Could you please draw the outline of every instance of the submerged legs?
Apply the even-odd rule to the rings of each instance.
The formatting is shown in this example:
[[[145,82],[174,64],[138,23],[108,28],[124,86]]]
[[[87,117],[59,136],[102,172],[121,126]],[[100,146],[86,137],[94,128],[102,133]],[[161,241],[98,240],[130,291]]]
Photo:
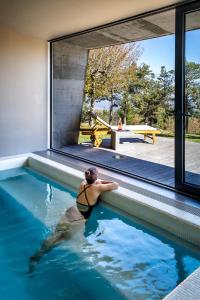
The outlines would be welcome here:
[[[33,272],[34,270],[34,266],[37,264],[44,254],[48,253],[51,249],[59,243],[65,238],[65,234],[62,232],[56,232],[52,235],[42,243],[41,247],[34,255],[30,257],[29,270],[28,272],[29,274]]]
[[[40,248],[34,255],[30,257],[28,274],[32,274],[36,265],[44,255],[48,253],[48,252],[62,241],[65,240],[78,239],[80,242],[80,237],[77,236],[77,232],[79,232],[80,228],[84,229],[84,227],[85,221],[81,220],[77,222],[68,222],[64,216],[60,221],[56,227],[55,232],[51,235],[44,241],[43,242]]]

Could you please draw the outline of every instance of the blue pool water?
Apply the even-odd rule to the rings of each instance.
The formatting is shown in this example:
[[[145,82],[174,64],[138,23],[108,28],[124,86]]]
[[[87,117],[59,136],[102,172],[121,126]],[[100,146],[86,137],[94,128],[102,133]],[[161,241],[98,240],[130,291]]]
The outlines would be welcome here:
[[[154,227],[129,216],[123,214],[103,204],[97,206],[85,227],[80,230],[69,240],[63,242],[52,250],[41,259],[32,275],[27,274],[30,256],[38,250],[43,240],[50,235],[64,210],[74,204],[76,195],[73,190],[65,188],[26,168],[21,168],[0,172],[0,283],[0,300],[64,299],[71,300],[75,299],[82,300],[110,300],[133,299],[140,300],[161,299],[200,265],[200,256],[197,249]]]

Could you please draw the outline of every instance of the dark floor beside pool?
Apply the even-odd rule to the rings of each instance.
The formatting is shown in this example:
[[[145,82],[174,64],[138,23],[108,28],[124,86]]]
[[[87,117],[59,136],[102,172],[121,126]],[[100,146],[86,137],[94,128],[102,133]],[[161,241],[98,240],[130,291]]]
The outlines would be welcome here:
[[[162,202],[172,206],[191,213],[195,215],[200,216],[200,202],[187,196],[180,194],[168,189],[164,188],[124,175],[118,173],[104,168],[102,167],[98,167],[100,178],[107,180],[116,180],[121,186],[139,193],[146,195],[150,192],[154,198]],[[91,165],[91,163],[86,162],[61,154],[48,150],[44,150],[46,151],[41,151],[35,152],[35,154],[59,163],[76,169],[76,170],[83,171]],[[94,148],[97,150],[102,151],[104,150]],[[71,150],[72,152],[73,147],[72,145]]]

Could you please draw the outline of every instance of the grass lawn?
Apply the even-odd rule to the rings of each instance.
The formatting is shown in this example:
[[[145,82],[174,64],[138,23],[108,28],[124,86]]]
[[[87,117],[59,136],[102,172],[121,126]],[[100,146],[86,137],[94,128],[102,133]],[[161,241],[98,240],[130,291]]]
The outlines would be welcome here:
[[[90,142],[90,136],[88,135],[82,135],[80,132],[79,134],[79,138],[78,143],[80,144],[84,142]]]
[[[187,141],[188,140],[194,142],[200,143],[200,135],[198,134],[186,134],[185,136]],[[157,135],[163,137],[167,137],[171,138],[169,137],[174,137],[174,133],[166,131],[162,131],[161,134]]]
[[[79,134],[79,138],[78,142],[79,144],[85,142],[90,142],[90,135],[82,135],[80,132]],[[111,135],[109,134],[105,135],[102,136],[103,139],[107,138],[111,138]]]
[[[195,142],[200,143],[200,135],[194,134],[186,134],[186,140],[193,142]],[[80,132],[79,136],[79,140],[78,143],[80,144],[86,142],[90,142],[90,135],[82,135]],[[170,138],[174,137],[174,134],[172,132],[162,131],[162,133],[157,136],[165,137],[169,137]],[[110,135],[103,135],[103,138],[110,138]]]

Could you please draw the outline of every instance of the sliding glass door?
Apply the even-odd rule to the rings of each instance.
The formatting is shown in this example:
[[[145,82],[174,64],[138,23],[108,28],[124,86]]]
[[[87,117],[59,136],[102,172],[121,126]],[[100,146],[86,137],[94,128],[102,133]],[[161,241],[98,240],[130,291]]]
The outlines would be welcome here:
[[[51,149],[87,161],[133,176],[195,195],[200,195],[200,50],[200,0],[158,12],[138,16],[125,20],[57,39],[51,41]],[[117,156],[113,154],[111,137],[106,130],[104,136],[105,144],[101,138],[97,140],[102,142],[101,149],[93,149],[91,140],[92,124],[87,112],[95,110],[98,117],[111,124],[116,127],[119,118],[125,119],[126,131],[129,125],[149,125],[160,130],[160,135],[155,145],[149,140],[142,141],[136,134],[132,139],[123,138]],[[173,56],[174,35],[175,37],[175,73],[174,71]],[[174,104],[175,102],[175,160],[174,151]],[[176,31],[174,24],[176,18]]]
[[[200,43],[200,1],[183,7],[177,8],[176,31],[176,187],[189,192],[199,195],[200,193],[200,53],[199,49]]]

